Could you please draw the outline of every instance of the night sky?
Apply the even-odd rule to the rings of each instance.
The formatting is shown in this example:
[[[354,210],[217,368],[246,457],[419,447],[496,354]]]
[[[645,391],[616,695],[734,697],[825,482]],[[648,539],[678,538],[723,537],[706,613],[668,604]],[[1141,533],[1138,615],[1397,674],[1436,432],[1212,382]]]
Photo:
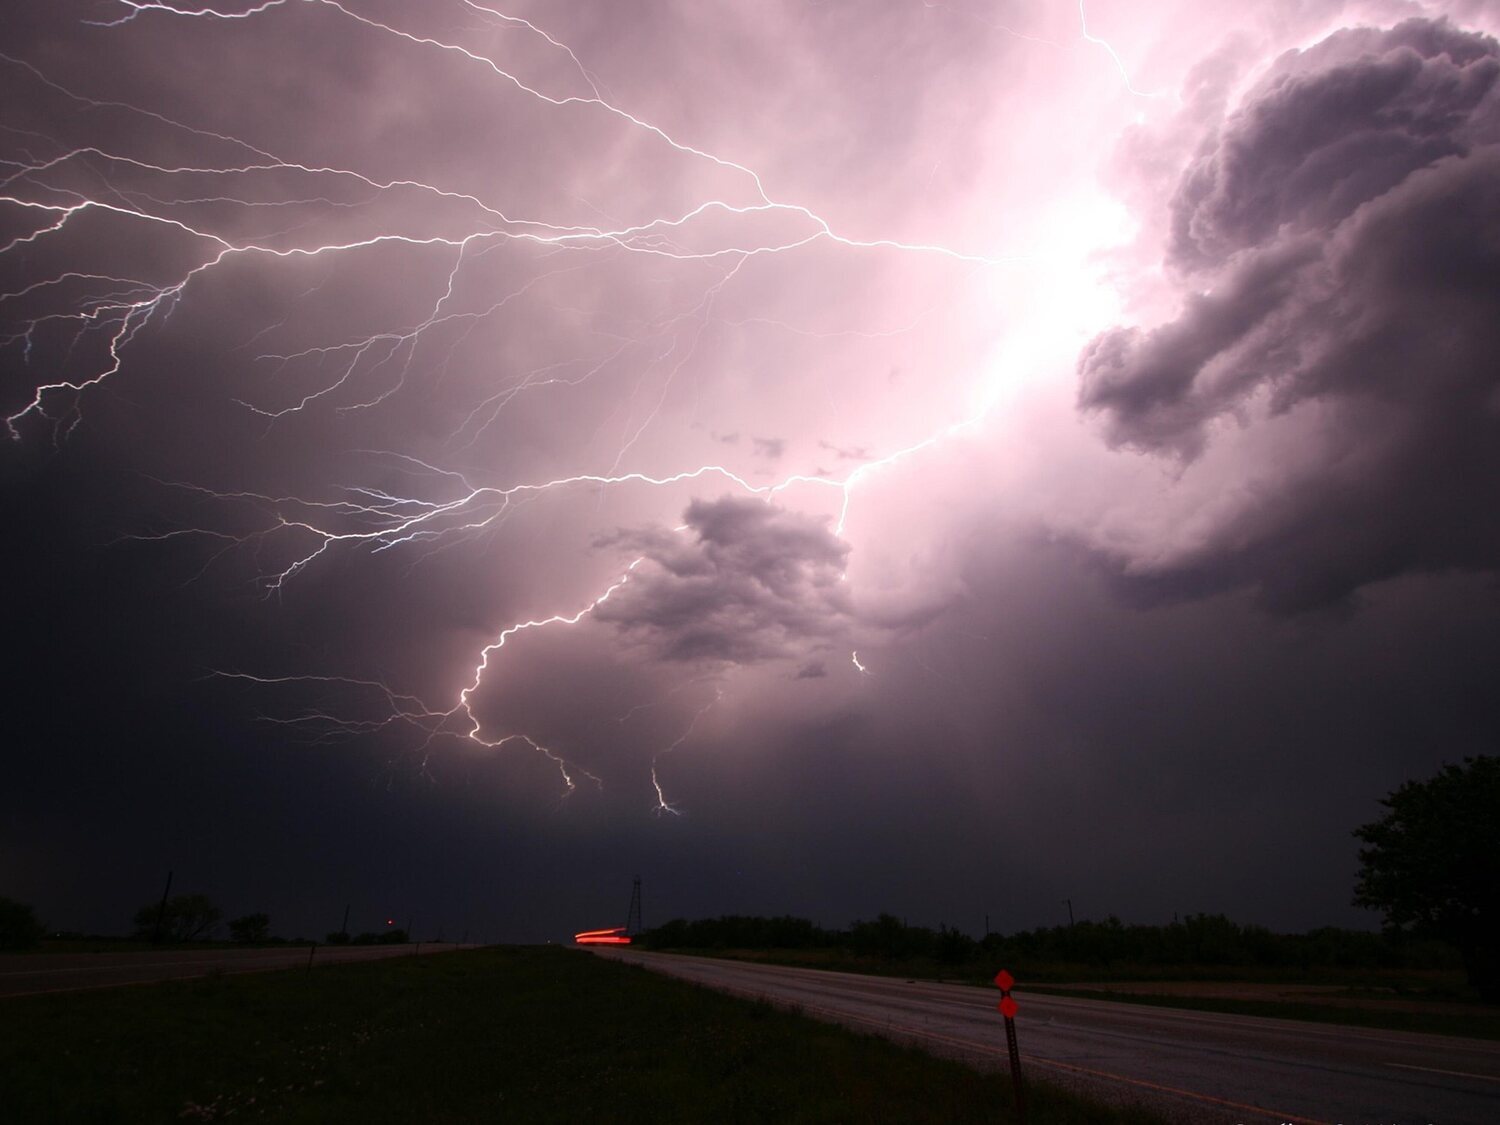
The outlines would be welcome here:
[[[533,942],[623,921],[633,875],[644,877],[646,918],[788,912],[836,926],[886,910],[916,923],[1009,931],[1111,913],[1138,923],[1209,911],[1280,929],[1379,923],[1350,904],[1360,826],[1397,784],[1498,745],[1500,691],[1500,5],[1487,3],[897,2],[402,3],[397,0],[9,0],[0,16],[0,479],[5,654],[0,893],[32,904],[54,928],[119,933],[167,877],[289,937],[414,919],[418,936]]]

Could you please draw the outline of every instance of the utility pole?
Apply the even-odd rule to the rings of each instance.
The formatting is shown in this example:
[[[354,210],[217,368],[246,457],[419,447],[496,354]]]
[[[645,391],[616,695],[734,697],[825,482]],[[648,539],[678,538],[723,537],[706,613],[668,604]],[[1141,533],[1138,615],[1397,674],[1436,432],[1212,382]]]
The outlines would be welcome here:
[[[637,936],[642,930],[642,881],[640,875],[635,875],[633,881],[633,889],[627,915],[626,934],[630,936]]]
[[[350,911],[350,905],[346,903],[346,905],[339,933],[343,934],[347,934],[348,930],[347,922]]]
[[[159,944],[161,940],[161,933],[168,899],[173,879],[174,872],[169,870],[164,891],[160,903],[152,940],[154,944]]]

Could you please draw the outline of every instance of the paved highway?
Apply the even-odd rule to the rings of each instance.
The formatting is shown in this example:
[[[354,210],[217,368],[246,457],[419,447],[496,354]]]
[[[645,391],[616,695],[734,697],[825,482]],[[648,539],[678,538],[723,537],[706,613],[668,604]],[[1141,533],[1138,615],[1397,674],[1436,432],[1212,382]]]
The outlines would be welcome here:
[[[309,963],[308,945],[250,949],[210,949],[84,954],[25,954],[0,957],[0,997],[42,993],[72,991],[204,976],[214,973],[239,973],[303,967]],[[318,946],[312,955],[312,966],[414,955],[419,949],[421,955],[474,947],[451,943],[423,943],[419,945]]]
[[[1500,1042],[1026,994],[1018,989],[1017,1030],[1024,1070],[1120,1103],[1139,1102],[1184,1121],[1494,1125],[1500,1121]],[[594,952],[725,991],[799,1008],[806,1014],[958,1057],[1005,1067],[1004,1027],[996,1009],[998,990],[654,953],[619,947],[597,947]]]

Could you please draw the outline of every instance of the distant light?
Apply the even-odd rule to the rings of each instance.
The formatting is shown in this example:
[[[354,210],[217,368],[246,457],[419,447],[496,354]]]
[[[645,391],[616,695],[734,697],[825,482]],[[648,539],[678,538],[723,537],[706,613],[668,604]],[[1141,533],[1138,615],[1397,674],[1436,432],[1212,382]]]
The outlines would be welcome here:
[[[393,919],[387,919],[386,924],[387,926],[393,925]]]
[[[574,940],[576,944],[611,944],[620,945],[631,944],[631,939],[625,932],[624,926],[591,931],[585,931],[575,934]]]

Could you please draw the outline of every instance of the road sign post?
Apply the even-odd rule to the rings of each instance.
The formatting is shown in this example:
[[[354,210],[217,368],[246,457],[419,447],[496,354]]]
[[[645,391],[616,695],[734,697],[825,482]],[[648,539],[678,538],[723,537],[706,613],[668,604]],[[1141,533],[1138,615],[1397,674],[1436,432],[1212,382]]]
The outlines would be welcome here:
[[[1010,991],[1015,982],[1013,976],[1003,968],[993,980],[1001,992],[1001,999],[997,1007],[1004,1019],[1010,1070],[1013,1082],[1017,1119],[1024,1125],[1026,1118],[1024,1089],[1014,1021],[1018,1006]]]

